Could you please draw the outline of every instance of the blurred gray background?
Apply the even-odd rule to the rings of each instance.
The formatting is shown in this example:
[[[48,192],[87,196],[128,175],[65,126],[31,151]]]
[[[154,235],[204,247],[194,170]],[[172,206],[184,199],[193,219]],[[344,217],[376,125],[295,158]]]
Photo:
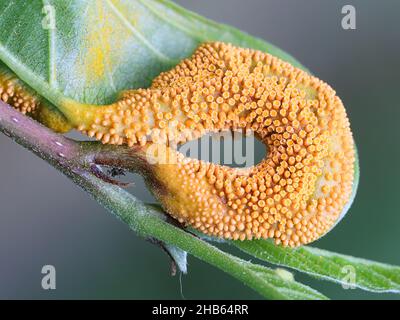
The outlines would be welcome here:
[[[399,133],[400,107],[399,103],[400,39],[399,23],[400,15],[400,1],[392,0],[379,1],[277,0],[207,0],[197,1],[179,0],[179,4],[209,18],[232,25],[275,44],[293,55],[316,75],[332,85],[346,105],[360,154],[361,180],[355,203],[345,219],[328,235],[312,245],[322,248],[388,263],[400,265],[400,215],[399,192],[400,168]],[[168,259],[159,249],[141,239],[58,172],[4,136],[0,136],[0,298],[130,298],[134,299],[179,298],[259,299],[259,295],[224,273],[193,258],[189,257],[189,275],[170,277]],[[398,298],[394,295],[367,294],[358,290],[343,290],[340,286],[314,280],[306,276],[295,274],[296,279],[306,282],[332,298],[352,299],[361,298]],[[57,289],[53,291],[41,290],[41,267],[47,264],[55,265],[57,273]],[[357,14],[357,30],[343,30],[341,26],[341,7],[346,4],[355,5]],[[139,176],[135,178],[136,185],[130,190],[142,200],[152,201]]]

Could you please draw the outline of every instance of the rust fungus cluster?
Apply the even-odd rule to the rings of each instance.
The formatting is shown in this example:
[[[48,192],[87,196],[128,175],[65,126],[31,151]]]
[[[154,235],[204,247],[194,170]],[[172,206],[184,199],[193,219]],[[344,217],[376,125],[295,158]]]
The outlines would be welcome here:
[[[152,144],[173,141],[180,143],[196,138],[208,132],[214,132],[226,129],[237,130],[253,130],[268,148],[268,155],[259,164],[247,169],[237,169],[185,157],[176,151],[167,151],[176,154],[176,163],[156,164],[152,167],[152,175],[163,188],[152,188],[166,211],[182,223],[193,227],[209,235],[237,240],[271,238],[278,244],[286,246],[297,246],[314,241],[330,230],[339,219],[351,195],[354,176],[355,148],[346,111],[340,99],[329,85],[315,77],[271,55],[258,51],[240,48],[224,43],[207,43],[199,47],[190,59],[185,59],[173,69],[158,76],[149,89],[132,90],[124,92],[118,102],[107,106],[86,106],[69,112],[69,119],[73,118],[77,128],[88,135],[109,144],[147,147]]]
[[[25,88],[16,77],[10,76],[8,72],[5,71],[3,72],[0,71],[0,98],[2,101],[11,105],[22,113],[25,114],[33,113],[37,108],[40,102],[28,91]]]
[[[268,156],[257,165],[247,170],[235,169],[181,156],[177,156],[177,164],[159,166],[154,170],[159,180],[163,180],[168,192],[156,193],[167,211],[178,220],[210,235],[231,239],[274,238],[276,243],[288,246],[296,246],[314,241],[328,231],[339,218],[352,192],[355,155],[352,135],[344,106],[331,87],[322,81],[271,55],[222,43],[208,43],[198,48],[191,58],[183,61],[173,69],[158,76],[149,89],[126,91],[117,103],[103,108],[93,116],[93,122],[80,125],[79,129],[106,143],[136,145],[168,140],[184,142],[210,132],[226,129],[238,129],[253,130],[268,147]]]

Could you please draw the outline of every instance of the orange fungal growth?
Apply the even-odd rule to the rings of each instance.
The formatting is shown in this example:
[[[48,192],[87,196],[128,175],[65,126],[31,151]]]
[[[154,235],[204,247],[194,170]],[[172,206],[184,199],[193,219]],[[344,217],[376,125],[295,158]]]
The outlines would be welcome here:
[[[13,75],[9,73],[5,70],[0,70],[0,98],[2,101],[11,105],[18,110],[23,114],[32,113],[36,110],[39,103],[38,99],[29,92],[20,84],[20,80]]]
[[[158,76],[149,89],[130,90],[123,93],[118,102],[107,106],[90,106],[67,102],[59,108],[77,128],[88,135],[108,144],[140,145],[146,154],[155,144],[182,143],[199,137],[206,133],[228,129],[235,130],[252,130],[268,148],[268,156],[252,168],[237,169],[188,158],[168,146],[152,155],[156,158],[161,156],[176,159],[172,162],[155,162],[151,167],[151,185],[162,185],[152,190],[168,213],[185,225],[189,225],[208,235],[236,240],[271,238],[278,244],[286,246],[297,246],[314,241],[330,230],[338,221],[352,194],[355,160],[355,147],[346,112],[341,100],[330,86],[317,78],[271,55],[254,50],[239,48],[223,43],[207,43],[199,47],[190,59],[184,60],[173,69]]]
[[[13,72],[0,62],[0,100],[10,105],[22,113],[30,116],[50,128],[57,132],[61,132],[63,133],[69,131],[71,127],[66,118],[60,113],[56,107],[52,105],[46,100],[35,92],[16,76]]]

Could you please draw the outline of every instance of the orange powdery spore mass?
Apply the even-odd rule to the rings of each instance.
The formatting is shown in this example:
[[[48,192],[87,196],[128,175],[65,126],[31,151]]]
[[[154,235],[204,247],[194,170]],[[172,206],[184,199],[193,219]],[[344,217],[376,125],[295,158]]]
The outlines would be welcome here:
[[[247,169],[235,169],[186,157],[168,148],[167,153],[176,156],[176,163],[153,165],[153,175],[163,186],[164,191],[153,190],[165,209],[176,219],[209,235],[231,239],[248,239],[273,238],[278,245],[297,246],[314,241],[330,230],[338,220],[352,193],[355,156],[355,148],[349,122],[343,104],[332,88],[322,81],[271,55],[222,43],[207,43],[198,48],[191,58],[183,61],[173,69],[158,76],[150,88],[124,92],[119,101],[113,105],[101,107],[89,107],[74,114],[80,117],[79,129],[105,143],[149,146],[157,142],[174,141],[180,143],[199,137],[205,133],[228,129],[252,130],[268,146],[268,156],[257,165]]]
[[[5,72],[4,73],[0,71],[0,98],[2,101],[11,105],[18,110],[23,114],[32,113],[37,109],[41,102],[20,84],[18,79]]]
[[[65,117],[52,105],[48,101],[44,99],[22,81],[9,69],[5,66],[1,64],[0,67],[0,100],[8,104],[21,112],[21,113],[26,114],[57,132],[64,133],[70,130],[71,126]]]

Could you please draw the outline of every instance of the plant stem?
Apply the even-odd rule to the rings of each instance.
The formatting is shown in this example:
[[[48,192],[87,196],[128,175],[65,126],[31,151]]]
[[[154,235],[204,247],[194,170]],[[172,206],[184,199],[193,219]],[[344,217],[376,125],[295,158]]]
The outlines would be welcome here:
[[[276,274],[273,270],[244,261],[225,252],[189,233],[166,222],[166,216],[159,210],[154,207],[147,205],[119,187],[106,182],[95,175],[92,169],[93,165],[100,164],[127,168],[133,170],[143,169],[143,160],[138,149],[102,145],[98,143],[84,142],[77,142],[57,134],[33,120],[23,115],[8,105],[0,101],[0,130],[15,141],[31,151],[58,169],[71,179],[137,233],[146,238],[154,238],[184,250],[204,261],[225,271],[250,286],[265,297],[272,299],[287,299],[291,298],[310,299],[322,299],[326,297],[310,288],[294,281],[287,283]]]
[[[81,149],[78,143],[61,135],[58,135],[28,118],[0,100],[0,130],[19,144],[30,150],[38,156],[58,168],[66,168],[71,166],[76,158],[80,154]]]

